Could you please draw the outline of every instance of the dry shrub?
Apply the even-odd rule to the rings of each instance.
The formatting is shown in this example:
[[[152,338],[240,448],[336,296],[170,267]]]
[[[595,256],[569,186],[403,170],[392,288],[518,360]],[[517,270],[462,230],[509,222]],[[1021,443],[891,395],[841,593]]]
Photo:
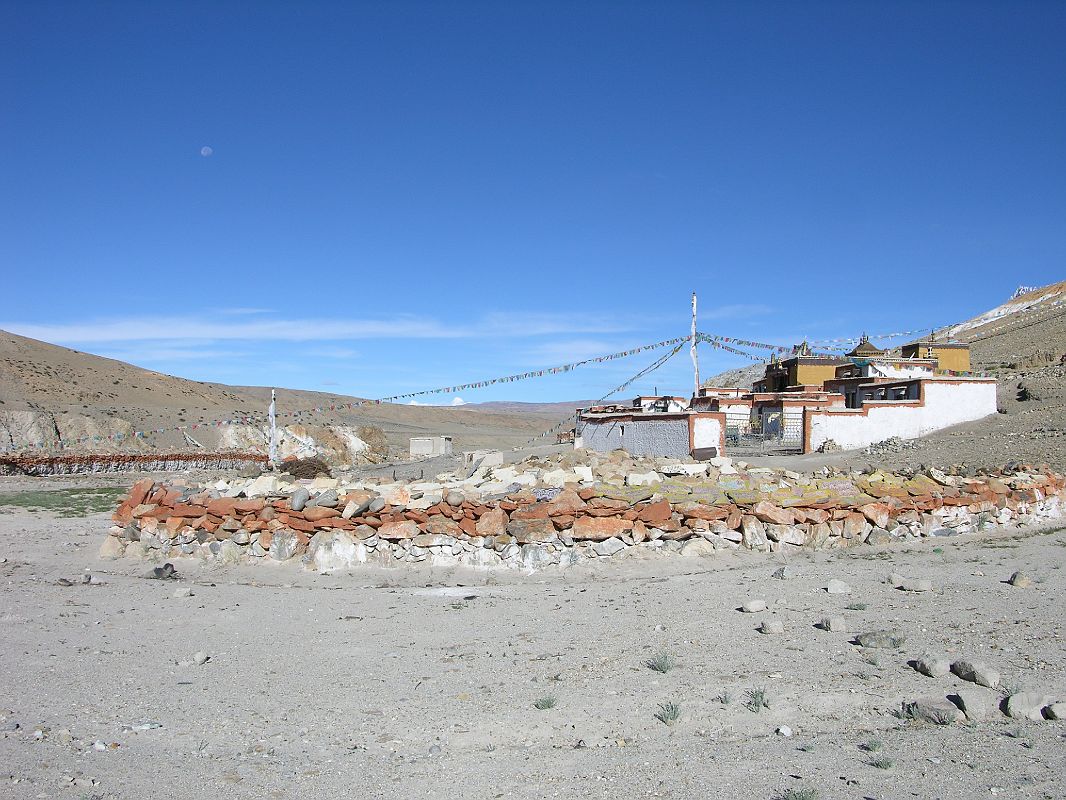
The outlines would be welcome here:
[[[300,479],[312,479],[319,476],[332,477],[330,467],[321,458],[315,457],[296,459],[286,462],[283,466],[283,470],[294,477]]]

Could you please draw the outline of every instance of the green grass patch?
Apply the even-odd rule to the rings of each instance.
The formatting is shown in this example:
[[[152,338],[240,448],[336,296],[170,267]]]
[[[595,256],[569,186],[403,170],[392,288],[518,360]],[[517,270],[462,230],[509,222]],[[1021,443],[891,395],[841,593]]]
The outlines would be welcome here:
[[[34,512],[49,512],[62,517],[84,517],[90,514],[113,511],[127,494],[127,488],[105,488],[70,489],[47,491],[26,491],[0,494],[0,508],[20,508]]]

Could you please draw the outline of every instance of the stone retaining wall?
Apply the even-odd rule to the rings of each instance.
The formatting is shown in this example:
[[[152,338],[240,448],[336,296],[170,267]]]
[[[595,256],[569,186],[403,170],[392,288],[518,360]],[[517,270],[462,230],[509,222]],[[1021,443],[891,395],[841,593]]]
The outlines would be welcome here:
[[[222,482],[211,488],[155,483],[149,479],[138,482],[112,517],[116,523],[101,550],[103,557],[212,558],[225,563],[262,560],[291,561],[325,572],[371,562],[382,565],[428,561],[438,566],[457,565],[535,569],[639,552],[671,552],[703,556],[726,549],[786,552],[802,548],[835,549],[973,532],[989,526],[1025,524],[1066,512],[1066,477],[1049,471],[1031,471],[976,478],[944,477],[940,481],[923,474],[906,479],[881,473],[857,480],[813,479],[800,487],[766,482],[758,490],[715,483],[687,485],[685,498],[669,498],[655,487],[569,484],[561,489],[524,489],[493,498],[474,497],[453,488],[420,503],[401,485],[379,492],[366,488],[343,490],[325,489],[314,495],[306,486],[283,492],[274,476],[264,476],[235,491]]]
[[[30,475],[35,476],[112,473],[140,471],[145,472],[171,472],[191,469],[209,471],[235,470],[253,464],[265,465],[268,459],[266,455],[251,453],[200,453],[122,454],[115,453],[59,456],[0,456],[0,475]]]

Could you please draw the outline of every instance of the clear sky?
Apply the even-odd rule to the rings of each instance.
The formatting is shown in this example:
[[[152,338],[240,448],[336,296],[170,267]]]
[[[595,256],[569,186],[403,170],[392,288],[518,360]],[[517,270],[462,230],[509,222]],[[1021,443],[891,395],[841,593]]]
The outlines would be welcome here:
[[[194,379],[327,390],[376,397],[549,366],[686,334],[690,291],[699,292],[703,331],[775,343],[903,330],[955,322],[1002,303],[1019,284],[1045,285],[1066,276],[1066,2],[595,3],[591,2],[5,2],[0,3],[2,328]],[[654,352],[559,376],[462,393],[466,400],[595,398],[654,360]],[[682,354],[631,391],[688,391],[691,367]],[[704,375],[747,362],[702,348]]]

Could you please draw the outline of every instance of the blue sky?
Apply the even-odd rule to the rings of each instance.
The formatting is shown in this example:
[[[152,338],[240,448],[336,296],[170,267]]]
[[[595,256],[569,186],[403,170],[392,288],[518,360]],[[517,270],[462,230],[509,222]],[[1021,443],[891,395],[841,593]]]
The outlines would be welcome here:
[[[689,292],[698,291],[705,331],[778,343],[950,324],[1001,303],[1018,284],[1046,284],[1066,277],[1066,5],[1059,3],[450,3],[4,2],[0,8],[0,64],[4,98],[0,222],[4,329],[195,379],[325,390],[377,397],[555,365],[687,333]],[[462,394],[465,400],[594,398],[656,359],[654,352],[563,375]],[[683,353],[631,391],[686,391],[691,384],[689,363]],[[743,358],[702,348],[704,375],[745,363]]]

